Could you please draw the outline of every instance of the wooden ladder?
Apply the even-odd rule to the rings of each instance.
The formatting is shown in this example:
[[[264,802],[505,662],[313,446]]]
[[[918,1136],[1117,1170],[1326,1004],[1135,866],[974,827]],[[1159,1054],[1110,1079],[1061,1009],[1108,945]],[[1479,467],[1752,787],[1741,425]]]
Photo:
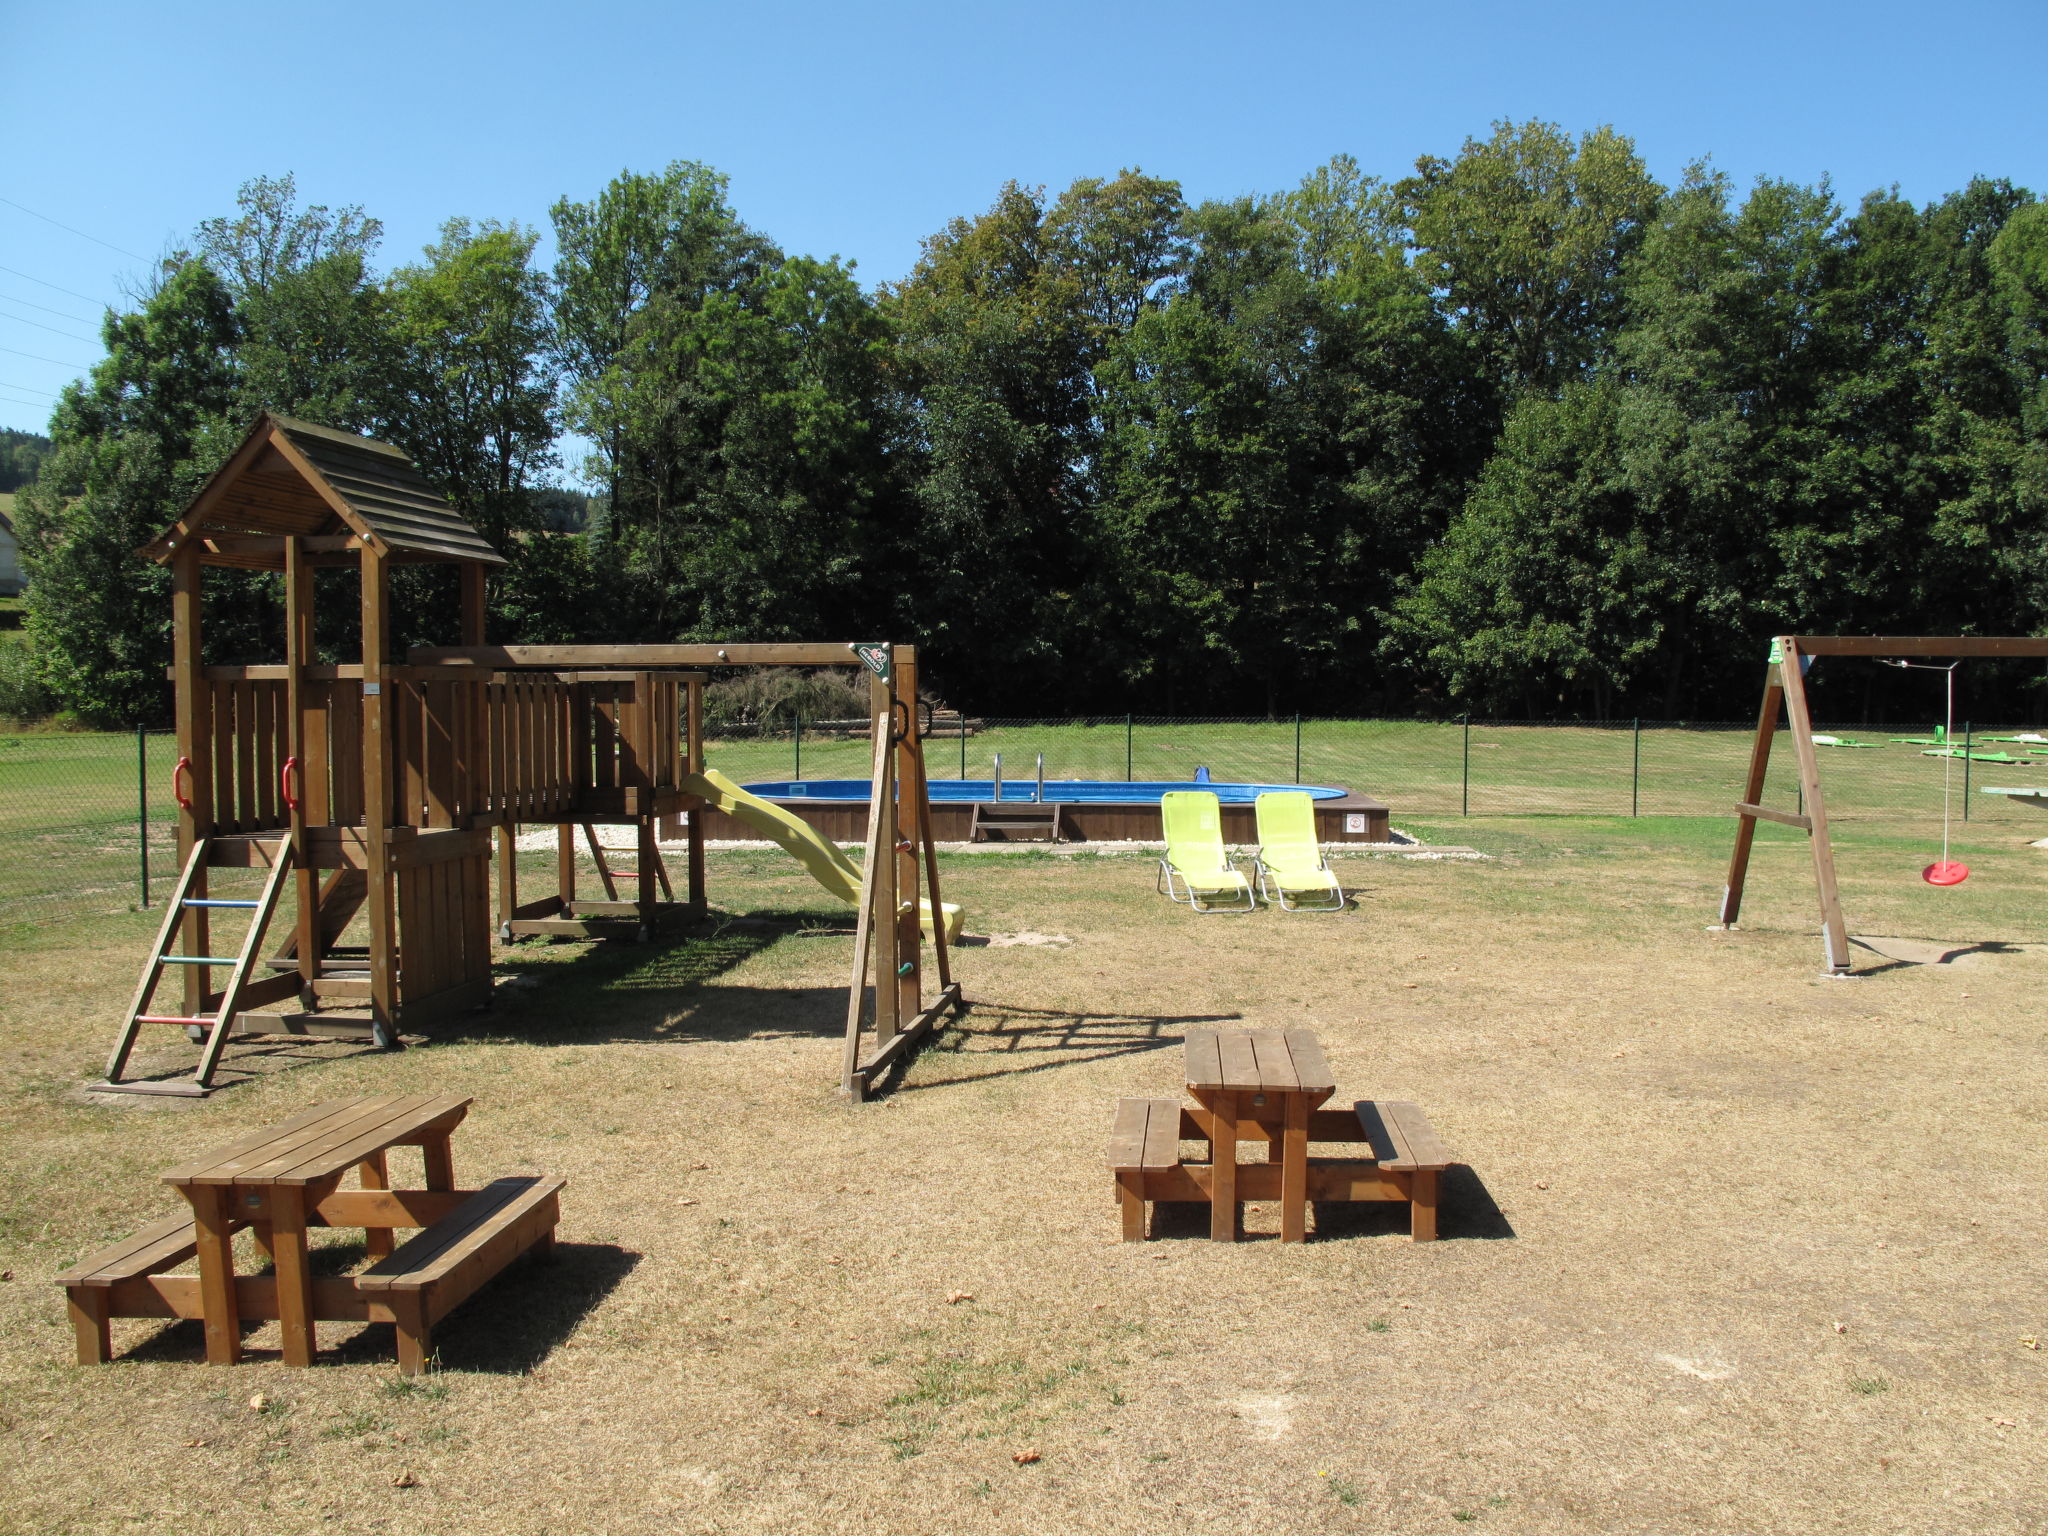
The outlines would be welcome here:
[[[1061,805],[1057,803],[1007,801],[999,803],[978,803],[974,805],[970,826],[970,841],[977,843],[991,841],[1032,841],[1059,842],[1062,836]]]
[[[604,886],[607,901],[619,902],[617,881],[638,879],[638,869],[616,869],[609,864],[607,855],[632,852],[624,849],[607,848],[599,838],[594,823],[583,823],[583,831],[598,874]],[[650,840],[648,847],[654,860],[653,869],[665,901],[673,902],[674,896],[665,862]]]
[[[197,1097],[207,1095],[224,1046],[235,1030],[237,1011],[248,997],[264,936],[292,867],[291,840],[287,835],[266,846],[271,863],[260,895],[254,899],[224,899],[201,895],[214,850],[212,837],[196,841],[168,904],[165,917],[109,1059],[106,1081],[90,1085],[93,1090]],[[203,1047],[200,1061],[191,1078],[121,1081],[122,1076],[143,1024],[181,1025]],[[173,954],[187,915],[220,909],[248,910],[250,919],[236,956]],[[151,999],[169,967],[202,966],[204,1006],[215,1005],[213,1014],[149,1013]],[[230,967],[226,983],[218,993],[209,991],[213,966]]]

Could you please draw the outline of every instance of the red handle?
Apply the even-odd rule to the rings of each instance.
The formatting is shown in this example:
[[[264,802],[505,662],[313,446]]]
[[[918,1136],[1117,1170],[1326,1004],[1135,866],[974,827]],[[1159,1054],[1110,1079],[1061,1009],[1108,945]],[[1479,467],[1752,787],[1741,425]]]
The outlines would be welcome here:
[[[180,786],[180,777],[191,773],[192,765],[189,758],[180,756],[174,767],[172,781],[172,790],[175,801],[182,810],[191,810],[193,803],[188,792]]]
[[[301,801],[292,789],[293,776],[297,773],[299,765],[296,757],[288,757],[280,769],[280,792],[287,807],[294,815],[301,809]]]

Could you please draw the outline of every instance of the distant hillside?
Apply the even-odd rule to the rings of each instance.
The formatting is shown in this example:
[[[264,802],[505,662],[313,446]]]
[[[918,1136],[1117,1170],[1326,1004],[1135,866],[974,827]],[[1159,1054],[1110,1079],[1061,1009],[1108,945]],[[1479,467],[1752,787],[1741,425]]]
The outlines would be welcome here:
[[[49,438],[37,434],[8,429],[0,429],[0,493],[13,493],[33,480],[44,457],[50,452],[53,445]]]

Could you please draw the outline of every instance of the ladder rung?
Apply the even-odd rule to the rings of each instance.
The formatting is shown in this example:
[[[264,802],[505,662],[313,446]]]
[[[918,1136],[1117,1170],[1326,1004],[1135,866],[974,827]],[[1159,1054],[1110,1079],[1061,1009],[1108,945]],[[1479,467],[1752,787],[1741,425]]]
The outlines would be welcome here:
[[[257,908],[261,902],[254,900],[240,900],[197,898],[186,898],[181,904],[190,907],[217,908]]]
[[[211,1026],[218,1022],[216,1017],[204,1017],[158,1015],[137,1015],[137,1023],[170,1024],[192,1026]]]
[[[233,957],[184,956],[171,955],[159,956],[160,963],[195,965],[222,965],[231,966],[237,963]]]

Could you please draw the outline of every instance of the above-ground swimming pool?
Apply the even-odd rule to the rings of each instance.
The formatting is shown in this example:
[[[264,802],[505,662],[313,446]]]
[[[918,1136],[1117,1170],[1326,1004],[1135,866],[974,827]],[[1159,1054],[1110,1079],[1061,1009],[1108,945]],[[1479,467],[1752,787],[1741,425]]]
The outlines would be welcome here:
[[[1160,841],[1160,796],[1169,791],[1206,790],[1221,801],[1224,838],[1236,844],[1256,843],[1255,802],[1260,793],[1300,790],[1314,799],[1319,838],[1327,842],[1386,842],[1388,808],[1377,800],[1340,787],[1267,783],[1045,780],[1040,803],[1038,780],[1004,777],[999,802],[1007,807],[1038,803],[1059,805],[1063,841]],[[822,779],[754,782],[746,790],[801,817],[825,836],[846,843],[864,839],[871,788],[868,780]],[[995,780],[930,780],[929,785],[934,838],[940,842],[967,841],[977,806],[998,803]],[[712,811],[705,830],[712,839],[745,839],[753,835],[744,825]]]
[[[1223,804],[1252,804],[1260,793],[1302,791],[1319,800],[1343,798],[1348,792],[1342,788],[1306,785],[1227,782],[1202,782],[1045,780],[1041,802],[1066,805],[1157,804],[1164,792],[1206,790],[1214,793]],[[929,780],[929,797],[934,805],[953,802],[1022,804],[1040,802],[1038,780],[1005,778],[999,795],[994,780]],[[873,788],[868,780],[771,781],[744,785],[749,793],[778,802],[790,800],[868,802]]]

